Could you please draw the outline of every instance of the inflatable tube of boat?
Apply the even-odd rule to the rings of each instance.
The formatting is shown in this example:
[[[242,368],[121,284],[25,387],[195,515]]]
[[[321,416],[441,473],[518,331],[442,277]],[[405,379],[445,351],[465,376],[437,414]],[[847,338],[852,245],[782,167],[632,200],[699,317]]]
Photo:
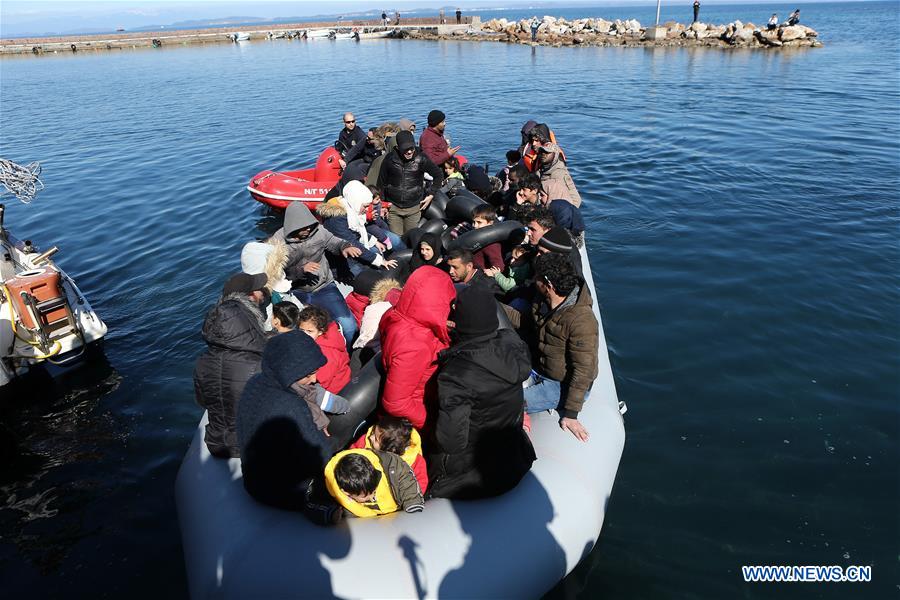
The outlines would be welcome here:
[[[452,230],[448,228],[448,229],[444,231],[441,235],[441,240],[443,249],[445,252],[449,250],[449,246],[455,241],[452,235]]]
[[[421,229],[421,225],[428,221],[426,219],[422,219],[418,227],[412,229],[406,232],[401,238],[408,248],[415,248],[418,244],[421,238],[424,233]]]
[[[380,393],[383,369],[380,350],[360,370],[356,377],[351,380],[340,393],[350,404],[350,411],[344,414],[329,416],[330,422],[327,428],[337,447],[343,448],[356,438],[358,429],[375,410]]]
[[[486,204],[485,201],[467,191],[458,193],[448,202],[446,210],[446,219],[453,223],[471,222],[474,209],[478,206]]]
[[[387,254],[385,255],[388,260],[395,260],[400,261],[409,260],[412,256],[414,251],[413,248],[405,248],[400,250],[392,250]]]
[[[591,434],[587,443],[560,429],[556,414],[538,413],[531,416],[531,437],[538,459],[516,488],[497,498],[468,501],[429,499],[422,513],[399,513],[371,519],[349,519],[334,527],[317,527],[299,514],[257,504],[244,490],[239,459],[222,460],[211,457],[203,441],[206,416],[201,419],[176,480],[175,495],[190,593],[193,599],[263,597],[364,598],[540,598],[590,553],[600,534],[611,495],[625,436],[587,255],[582,254],[586,279],[600,327],[598,343],[598,373],[578,419]]]
[[[505,243],[518,232],[522,231],[523,225],[517,221],[513,220],[508,220],[495,223],[486,227],[471,230],[463,234],[451,242],[448,249],[462,248],[474,251],[480,250],[490,244],[499,242]]]
[[[432,219],[419,226],[423,233],[431,233],[439,236],[443,234],[446,229],[447,231],[448,225],[443,220],[437,219]]]
[[[430,220],[433,219],[444,219],[449,198],[443,191],[438,190],[434,194],[432,201],[423,213],[424,217]]]

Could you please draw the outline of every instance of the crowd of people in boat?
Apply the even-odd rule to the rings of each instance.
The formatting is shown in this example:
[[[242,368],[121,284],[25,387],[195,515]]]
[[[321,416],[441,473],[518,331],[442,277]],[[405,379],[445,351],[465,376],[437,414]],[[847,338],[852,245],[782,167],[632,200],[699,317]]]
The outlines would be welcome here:
[[[505,166],[495,175],[464,159],[446,137],[446,115],[433,109],[416,144],[416,123],[406,118],[364,131],[348,112],[334,146],[341,156],[342,177],[314,212],[300,201],[286,208],[283,226],[268,239],[245,243],[240,256],[241,271],[227,278],[218,301],[206,314],[201,333],[208,349],[197,359],[194,375],[196,400],[209,412],[204,441],[212,457],[240,458],[246,491],[260,503],[303,512],[317,523],[335,523],[347,515],[366,517],[398,511],[421,511],[426,497],[473,499],[500,495],[515,487],[537,458],[529,437],[531,412],[556,411],[561,429],[584,442],[590,434],[578,418],[598,371],[599,326],[592,309],[594,300],[582,275],[581,253],[584,231],[580,195],[568,170],[566,156],[549,126],[529,120],[522,128],[520,144],[506,154]],[[353,289],[344,296],[336,282],[345,282]]]

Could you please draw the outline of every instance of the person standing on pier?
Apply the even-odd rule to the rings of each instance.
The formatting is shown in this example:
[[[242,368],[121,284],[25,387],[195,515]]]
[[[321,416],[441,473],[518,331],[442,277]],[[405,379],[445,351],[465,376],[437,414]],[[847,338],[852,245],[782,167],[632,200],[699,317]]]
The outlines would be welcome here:
[[[388,18],[386,12],[383,11],[381,14],[382,25],[387,27],[388,23]]]
[[[458,9],[455,11],[456,21],[457,25],[461,24],[461,11],[462,10]]]
[[[693,4],[693,21],[694,23],[698,22],[699,18],[699,14],[700,8],[701,5],[699,0],[695,0]]]
[[[399,26],[400,24],[400,22],[401,16],[399,11],[395,11],[395,24]]]
[[[530,22],[531,36],[531,42],[535,42],[537,38],[537,33],[542,22],[538,20],[535,15]]]
[[[445,13],[444,9],[440,9],[439,12],[439,24],[443,25],[444,23],[445,25]]]

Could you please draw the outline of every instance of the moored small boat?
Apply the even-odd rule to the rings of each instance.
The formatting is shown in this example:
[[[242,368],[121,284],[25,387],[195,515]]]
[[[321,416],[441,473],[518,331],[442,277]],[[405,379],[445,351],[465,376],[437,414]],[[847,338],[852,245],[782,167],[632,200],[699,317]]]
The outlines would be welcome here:
[[[89,347],[101,341],[107,332],[107,326],[94,311],[74,282],[51,258],[59,249],[54,246],[42,252],[28,240],[23,242],[14,237],[3,225],[4,206],[0,203],[0,386],[4,386],[36,366],[46,363],[68,366],[74,364],[85,354]]]

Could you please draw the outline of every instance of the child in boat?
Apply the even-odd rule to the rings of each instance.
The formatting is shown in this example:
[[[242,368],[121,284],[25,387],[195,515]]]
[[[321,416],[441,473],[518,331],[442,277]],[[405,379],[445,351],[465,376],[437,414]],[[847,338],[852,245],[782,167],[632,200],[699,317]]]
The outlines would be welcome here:
[[[440,188],[441,191],[449,195],[460,189],[466,189],[464,176],[460,169],[459,160],[452,155],[442,166],[445,176],[443,184]]]
[[[338,393],[349,383],[351,376],[349,358],[343,336],[336,322],[330,319],[329,314],[322,308],[310,305],[303,309],[298,316],[298,327],[314,339],[327,360],[326,364],[319,369],[316,374],[319,384],[329,392]]]
[[[350,407],[349,402],[344,398],[327,390],[317,380],[318,370],[309,376],[309,381],[302,385],[296,382],[290,388],[307,402],[313,421],[318,429],[328,435],[327,427],[330,421],[326,413],[335,414],[342,414],[347,412]],[[279,335],[296,330],[300,319],[301,311],[293,303],[284,301],[273,306],[273,325]]]
[[[412,468],[423,494],[427,492],[428,482],[427,468],[422,452],[421,439],[419,434],[407,419],[395,417],[388,415],[381,415],[378,422],[371,427],[349,447],[354,448],[366,448],[386,452],[390,452],[399,456]]]
[[[291,302],[283,301],[273,305],[272,310],[272,324],[277,333],[285,333],[293,330],[297,328],[299,315],[301,311],[296,305]]]
[[[483,270],[491,268],[505,269],[505,264],[503,258],[502,246],[498,241],[473,252],[473,262],[476,267]],[[485,204],[477,206],[473,212],[473,218],[472,225],[474,229],[479,229],[493,225],[497,222],[497,214],[496,210],[493,206]]]
[[[508,292],[515,287],[523,284],[531,277],[532,271],[531,263],[534,254],[533,248],[529,246],[520,245],[513,248],[511,254],[511,260],[509,266],[503,271],[499,268],[493,268],[485,269],[484,272],[487,276],[493,277],[499,286],[504,292]]]
[[[326,489],[337,502],[352,515],[359,517],[374,517],[402,510],[406,512],[421,512],[424,508],[423,495],[412,469],[402,458],[393,453],[370,449],[349,449],[336,454],[327,464],[324,472]]]
[[[391,278],[379,280],[372,288],[369,298],[369,302],[364,311],[361,323],[359,336],[353,345],[353,349],[369,347],[377,350],[380,345],[378,327],[384,313],[398,301],[403,286],[398,280]]]

